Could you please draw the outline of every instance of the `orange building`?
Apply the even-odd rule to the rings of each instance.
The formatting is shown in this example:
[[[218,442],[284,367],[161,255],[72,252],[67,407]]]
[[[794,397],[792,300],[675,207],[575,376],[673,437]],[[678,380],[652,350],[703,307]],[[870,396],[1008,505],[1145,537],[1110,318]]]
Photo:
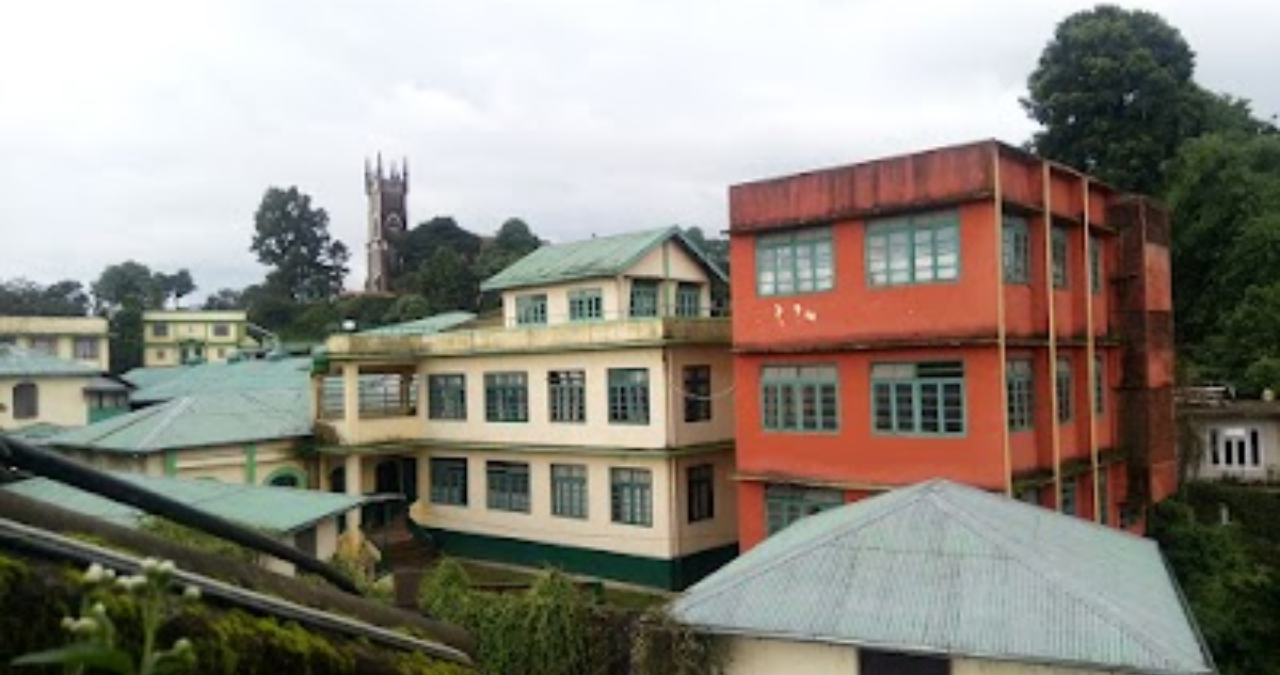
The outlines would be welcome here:
[[[1141,197],[1125,195],[1075,170],[990,141],[734,186],[730,191],[740,537],[744,550],[802,516],[882,490],[938,477],[960,481],[1115,526],[1141,530],[1146,506],[1172,492],[1175,480],[1172,391],[1173,362],[1168,219],[1164,211]]]

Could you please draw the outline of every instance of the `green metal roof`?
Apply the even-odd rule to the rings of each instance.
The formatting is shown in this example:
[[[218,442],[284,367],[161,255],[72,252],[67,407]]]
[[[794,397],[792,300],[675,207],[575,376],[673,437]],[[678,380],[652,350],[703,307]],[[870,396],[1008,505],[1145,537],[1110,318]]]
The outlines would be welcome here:
[[[233,363],[206,363],[197,365],[136,369],[124,374],[123,379],[138,387],[130,397],[136,404],[171,400],[180,397],[222,392],[274,391],[295,389],[304,390],[309,388],[310,357],[249,360]]]
[[[366,497],[291,488],[225,483],[215,481],[147,476],[129,473],[111,473],[116,477],[143,488],[220,517],[252,527],[275,533],[287,533],[306,528],[323,519],[336,516],[359,506],[366,501]],[[144,511],[44,478],[32,478],[0,488],[16,494],[133,528],[147,515]]]
[[[724,281],[726,276],[696,245],[685,237],[678,227],[643,231],[540,247],[480,284],[483,291],[495,291],[593,278],[618,276],[634,266],[642,257],[661,244],[673,239],[685,247],[707,270],[710,275]]]
[[[362,331],[357,334],[364,335],[409,336],[430,335],[451,329],[476,319],[478,315],[468,312],[456,311],[439,314],[413,321],[390,325]]]
[[[74,448],[108,452],[142,454],[174,449],[207,447],[311,436],[312,423],[308,390],[300,389],[228,391],[182,397],[53,436],[48,442],[56,447]]]
[[[99,369],[78,362],[49,355],[44,352],[22,348],[6,344],[0,344],[0,377],[93,377],[101,373]]]
[[[709,632],[866,646],[915,653],[939,653],[979,658],[1164,675],[1196,675],[1216,672],[1156,544],[1151,541],[976,489],[934,480],[806,518],[770,538],[689,590],[672,605],[675,618]]]

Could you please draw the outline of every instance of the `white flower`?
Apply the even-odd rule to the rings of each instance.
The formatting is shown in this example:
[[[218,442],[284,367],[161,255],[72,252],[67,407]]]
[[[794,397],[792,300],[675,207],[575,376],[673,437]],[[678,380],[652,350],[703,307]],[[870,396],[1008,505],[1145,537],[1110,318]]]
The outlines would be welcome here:
[[[95,562],[91,564],[84,574],[83,581],[88,584],[95,584],[106,579],[106,569],[101,566],[100,564]]]
[[[190,652],[192,649],[192,645],[189,639],[185,638],[181,638],[174,643],[173,650],[176,653],[180,654],[186,652]]]
[[[98,630],[98,623],[95,619],[87,617],[83,617],[74,621],[71,627],[71,631],[75,633],[86,634],[92,634]]]
[[[90,610],[90,613],[95,616],[101,617],[106,615],[106,609],[103,603],[99,602],[94,604]]]
[[[70,631],[74,630],[75,620],[71,617],[67,616],[62,618],[61,624],[62,628],[66,630]]]
[[[165,560],[158,563],[156,567],[157,571],[163,574],[170,575],[175,571],[176,567],[174,563],[170,560]]]
[[[184,598],[192,601],[199,600],[201,596],[201,592],[199,588],[193,585],[189,585],[184,589],[183,596]]]
[[[131,592],[146,585],[147,581],[146,577],[137,575],[131,575],[118,578],[115,583],[123,590]]]

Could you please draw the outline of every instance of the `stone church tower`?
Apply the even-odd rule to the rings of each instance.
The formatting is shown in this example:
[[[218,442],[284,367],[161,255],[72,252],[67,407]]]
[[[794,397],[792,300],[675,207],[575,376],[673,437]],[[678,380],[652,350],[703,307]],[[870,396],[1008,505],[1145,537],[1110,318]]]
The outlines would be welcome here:
[[[395,250],[393,240],[395,236],[407,232],[407,219],[408,166],[407,159],[403,160],[399,168],[392,162],[385,174],[380,153],[373,168],[365,161],[365,187],[368,203],[367,277],[365,287],[365,292],[378,293],[391,292],[391,278],[399,272],[400,256]]]

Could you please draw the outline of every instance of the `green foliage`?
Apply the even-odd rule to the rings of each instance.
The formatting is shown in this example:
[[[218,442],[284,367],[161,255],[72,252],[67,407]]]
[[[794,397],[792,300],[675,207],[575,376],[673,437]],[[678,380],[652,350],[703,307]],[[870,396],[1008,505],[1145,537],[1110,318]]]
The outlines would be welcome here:
[[[88,295],[80,282],[72,280],[59,281],[47,287],[26,279],[16,278],[0,282],[0,316],[85,316],[88,312],[90,303]]]
[[[455,253],[469,265],[479,254],[482,243],[481,237],[460,227],[452,217],[444,216],[437,216],[393,238],[392,244],[400,255],[403,269],[410,273],[417,270],[438,250],[448,250]]]
[[[207,297],[202,307],[203,310],[240,310],[245,309],[245,305],[244,292],[230,288],[222,288]]]
[[[273,294],[286,297],[297,303],[303,303],[334,298],[342,291],[349,253],[345,245],[331,237],[328,227],[328,215],[323,208],[313,208],[310,196],[291,186],[286,190],[273,187],[267,190],[255,215],[255,232],[250,250],[256,254],[259,262],[272,268],[268,275],[266,286]]]
[[[133,260],[107,266],[91,286],[96,312],[109,316],[122,309],[145,310],[162,308],[164,297],[150,268]]]
[[[143,310],[133,307],[125,307],[113,313],[108,319],[110,350],[109,359],[111,372],[120,374],[142,366],[144,353],[144,339]]]
[[[1204,121],[1204,98],[1192,79],[1196,58],[1180,32],[1154,13],[1101,5],[1072,15],[1060,23],[1028,81],[1029,96],[1022,101],[1027,114],[1043,127],[1031,144],[1038,153],[1087,171],[1123,188],[1149,194],[1159,193],[1163,165],[1175,155],[1182,141],[1198,133]]]
[[[480,280],[490,277],[539,247],[544,243],[535,235],[524,221],[518,218],[510,218],[502,224],[492,240],[486,241],[482,247],[475,266],[475,271]]]
[[[633,674],[638,675],[722,675],[728,664],[728,653],[725,643],[716,637],[699,633],[673,620],[664,610],[659,608],[647,612],[638,624],[637,633],[632,652]]]
[[[159,517],[149,516],[142,520],[140,529],[170,541],[194,548],[245,562],[256,563],[259,555],[253,550],[201,531]]]
[[[412,293],[422,298],[426,309],[426,313],[414,318],[422,318],[430,314],[456,310],[471,311],[476,309],[480,282],[470,262],[454,249],[438,246],[417,269],[397,279],[397,289]]]

